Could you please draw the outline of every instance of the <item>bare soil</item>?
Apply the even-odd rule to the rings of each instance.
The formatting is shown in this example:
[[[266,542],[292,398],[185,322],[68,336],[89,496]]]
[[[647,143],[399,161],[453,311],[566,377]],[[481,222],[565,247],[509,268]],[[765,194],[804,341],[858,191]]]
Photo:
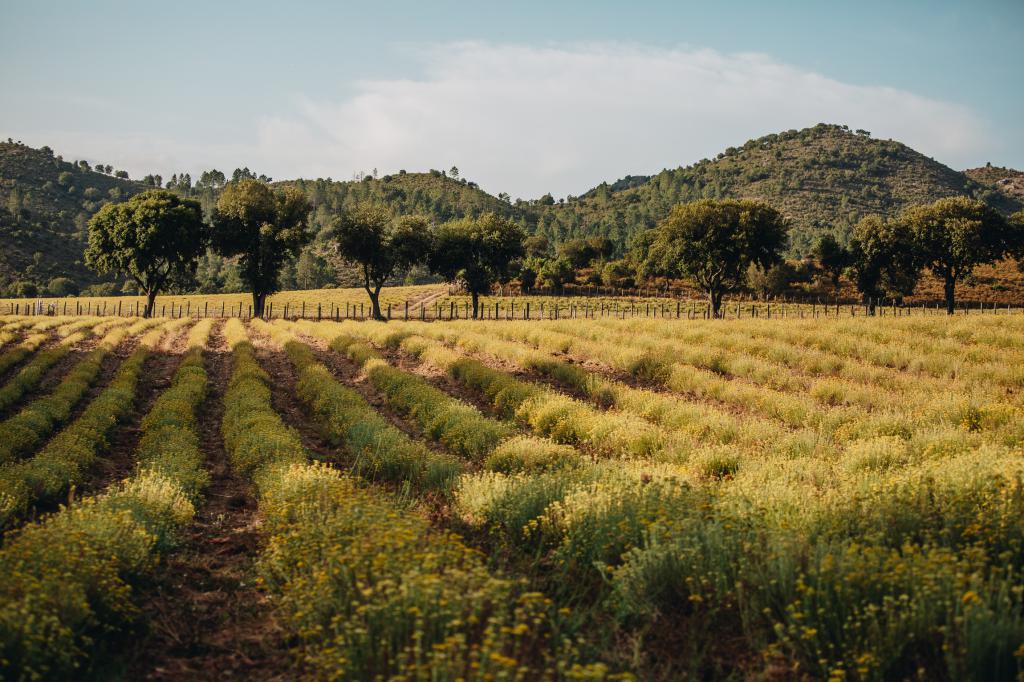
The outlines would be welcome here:
[[[257,585],[255,560],[260,548],[260,525],[253,486],[233,473],[222,439],[223,394],[231,372],[230,353],[218,326],[211,335],[206,358],[209,391],[199,411],[200,438],[211,478],[191,526],[186,529],[179,549],[168,555],[141,606],[141,622],[148,628],[129,656],[127,679],[168,680],[290,680],[298,677],[288,652],[289,646],[285,632],[276,619],[270,595]]]
[[[118,427],[111,438],[108,449],[86,480],[78,488],[84,494],[99,492],[114,482],[127,477],[131,472],[134,465],[134,453],[141,434],[139,428],[142,417],[149,411],[156,399],[170,384],[180,362],[182,349],[184,345],[184,332],[178,332],[166,341],[166,350],[156,349],[147,356],[143,363],[135,393],[135,402],[127,420]],[[85,399],[76,406],[76,416],[86,409],[89,403],[104,390],[116,374],[122,364],[137,349],[140,336],[136,336],[122,344],[104,359],[104,366],[98,381],[94,383]]]

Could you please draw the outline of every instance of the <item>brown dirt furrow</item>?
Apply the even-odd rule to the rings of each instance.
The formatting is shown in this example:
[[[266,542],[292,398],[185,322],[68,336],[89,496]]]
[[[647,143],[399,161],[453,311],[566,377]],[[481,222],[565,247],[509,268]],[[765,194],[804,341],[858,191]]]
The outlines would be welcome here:
[[[201,445],[207,456],[207,466],[211,479],[200,502],[192,525],[184,531],[179,548],[168,555],[140,605],[145,631],[128,657],[128,679],[165,680],[290,680],[298,676],[291,667],[286,636],[275,618],[271,596],[257,584],[255,560],[260,548],[260,527],[254,487],[233,472],[222,439],[223,394],[231,372],[230,352],[219,329],[215,328],[208,345],[206,364],[209,377],[208,393],[198,414]]]
[[[98,347],[100,338],[95,336],[89,336],[73,346],[68,352],[48,369],[37,387],[25,395],[47,393],[57,386],[72,367]],[[119,346],[117,350],[127,345],[134,346],[138,339],[138,336],[128,338]],[[57,344],[49,343],[47,347],[52,347]],[[114,353],[108,353],[108,358]]]
[[[52,346],[58,338],[51,334],[51,338],[46,341],[35,351],[27,355],[20,361],[12,365],[2,372],[0,372],[0,387],[4,384],[20,371],[24,366],[34,358],[36,353],[45,348]],[[23,330],[19,332],[18,337],[7,344],[0,350],[0,355],[14,349],[17,345],[21,343],[28,334]]]
[[[257,333],[251,326],[249,332],[257,358],[261,365],[271,376],[272,405],[287,425],[295,430],[299,435],[304,447],[318,460],[333,464],[343,464],[348,460],[343,452],[330,446],[325,440],[320,430],[309,416],[305,407],[297,397],[295,389],[297,376],[290,360],[284,352],[273,345],[269,339]]]
[[[156,399],[171,383],[181,359],[188,330],[181,330],[163,342],[162,346],[150,353],[143,364],[135,394],[135,403],[129,420],[118,427],[111,438],[104,456],[100,458],[89,476],[77,489],[83,494],[93,494],[130,475],[135,463],[134,453],[140,436],[140,425],[142,417],[148,413]],[[91,388],[88,397],[78,405],[79,412],[85,409],[89,402],[99,394],[113,378],[121,364],[136,350],[140,335],[121,345],[105,358],[104,365],[109,359],[115,363],[106,375]]]
[[[77,344],[67,353],[45,371],[39,383],[34,387],[25,392],[18,400],[5,410],[0,410],[0,419],[6,419],[15,414],[25,406],[37,398],[49,393],[55,388],[74,365],[81,360],[98,345],[98,340],[94,337],[88,337]],[[54,337],[11,369],[0,385],[4,384],[12,378],[36,358],[39,352],[54,346],[59,339]],[[109,354],[106,360],[111,360]]]
[[[444,446],[436,441],[427,438],[420,427],[408,417],[391,407],[385,395],[375,387],[355,364],[340,353],[330,350],[327,343],[320,338],[299,334],[301,340],[311,346],[316,358],[329,369],[335,378],[348,387],[356,391],[379,413],[397,428],[413,439],[423,439],[426,445],[437,452],[446,452]]]

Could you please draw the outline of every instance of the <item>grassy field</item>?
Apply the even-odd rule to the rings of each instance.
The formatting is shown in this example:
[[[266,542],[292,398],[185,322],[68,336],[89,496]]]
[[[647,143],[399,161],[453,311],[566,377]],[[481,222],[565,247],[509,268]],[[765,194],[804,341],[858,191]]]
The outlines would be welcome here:
[[[0,524],[0,678],[154,678],[477,680],[639,679],[1017,680],[1024,668],[1024,314],[706,320],[578,315],[573,319],[419,322],[132,318],[94,316],[0,317]]]
[[[623,296],[551,295],[480,296],[480,314],[483,319],[577,319],[618,318],[701,319],[708,316],[708,302],[697,292],[690,292],[683,298],[652,295]],[[270,297],[265,317],[269,319],[368,319],[371,315],[370,299],[361,287],[280,292]],[[456,293],[448,286],[434,284],[384,288],[381,293],[381,313],[393,320],[440,320],[465,319],[472,316],[471,297]],[[746,297],[726,298],[721,314],[727,318],[813,318],[838,315],[843,317],[864,316],[867,312],[863,305],[848,303],[856,299],[854,292],[844,292],[846,303],[838,304],[828,296],[792,300],[755,301]],[[0,299],[0,315],[33,313],[54,315],[139,316],[146,306],[143,296],[22,299]],[[247,320],[252,315],[251,294],[188,294],[157,297],[155,312],[156,317],[183,317],[203,318],[240,317]],[[958,313],[1018,313],[1024,310],[1024,301],[1007,301],[986,296],[978,299],[963,298],[958,305]],[[936,315],[944,312],[938,298],[910,299],[897,306],[887,300],[879,314],[891,316]]]

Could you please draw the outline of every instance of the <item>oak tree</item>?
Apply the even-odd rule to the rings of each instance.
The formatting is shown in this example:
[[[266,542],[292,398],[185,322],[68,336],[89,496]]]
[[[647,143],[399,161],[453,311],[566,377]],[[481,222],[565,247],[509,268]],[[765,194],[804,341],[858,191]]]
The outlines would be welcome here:
[[[943,282],[947,314],[953,314],[955,306],[955,291],[957,283],[971,274],[977,265],[998,261],[1011,253],[1014,247],[1006,221],[998,212],[983,202],[965,197],[949,197],[930,204],[910,207],[901,214],[900,221],[911,233],[921,263]]]
[[[884,296],[910,295],[918,283],[919,261],[912,234],[907,227],[898,221],[888,221],[877,215],[870,215],[861,219],[854,228],[849,245],[849,271],[853,282],[869,310],[873,315],[877,304]]]
[[[476,218],[466,218],[445,223],[438,228],[428,260],[431,271],[443,277],[450,282],[461,282],[472,297],[473,317],[477,318],[479,311],[479,295],[488,292],[493,283],[507,283],[516,273],[518,261],[524,256],[524,233],[518,225],[493,213],[488,213]]]
[[[704,199],[674,206],[669,215],[656,226],[650,239],[641,241],[646,247],[646,256],[642,263],[642,274],[649,276],[681,277],[690,279],[707,293],[713,318],[719,316],[724,293],[739,289],[745,284],[747,272],[751,264],[766,269],[782,261],[782,252],[787,243],[788,221],[775,209],[759,201],[730,199],[720,200]]]
[[[150,190],[134,196],[126,202],[106,205],[92,217],[88,225],[88,246],[85,253],[85,263],[99,273],[116,272],[133,281],[146,296],[145,317],[152,316],[156,295],[171,283],[184,282],[194,274],[198,260],[205,253],[208,237],[199,203],[165,190]]]
[[[361,272],[363,287],[370,297],[373,319],[384,320],[379,301],[380,292],[386,282],[398,273],[425,261],[429,252],[431,242],[430,225],[425,217],[412,215],[394,218],[384,206],[363,203],[344,213],[336,220],[331,232],[338,254],[343,260],[356,266]]]
[[[250,178],[244,178],[227,184],[221,194],[213,212],[212,245],[215,251],[226,257],[238,257],[241,278],[252,291],[254,316],[263,316],[266,297],[278,290],[280,270],[285,262],[298,254],[311,237],[308,227],[308,218],[311,207],[303,192],[295,187],[274,190],[265,182]]]

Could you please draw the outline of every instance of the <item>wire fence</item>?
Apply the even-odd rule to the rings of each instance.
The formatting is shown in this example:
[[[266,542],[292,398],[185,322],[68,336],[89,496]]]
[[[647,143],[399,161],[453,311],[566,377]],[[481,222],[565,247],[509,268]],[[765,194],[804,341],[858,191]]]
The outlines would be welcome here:
[[[664,299],[639,301],[622,298],[590,300],[553,296],[543,301],[531,296],[485,297],[480,301],[475,319],[493,320],[538,320],[615,318],[712,319],[711,305],[704,299]],[[907,303],[895,300],[884,300],[853,303],[827,299],[758,301],[735,299],[722,302],[717,318],[722,319],[807,319],[868,316],[897,317],[947,314],[945,303],[940,301]],[[41,300],[7,303],[6,315],[70,315],[142,317],[146,308],[139,302],[49,302]],[[365,320],[373,317],[370,302],[337,304],[291,302],[276,307],[270,302],[260,317],[264,319]],[[387,304],[381,310],[383,319],[434,321],[474,319],[470,300],[447,300],[421,303]],[[155,305],[153,316],[172,318],[253,318],[252,304],[195,304],[187,302]],[[964,301],[956,305],[955,314],[1024,314],[1024,306],[994,303]]]

